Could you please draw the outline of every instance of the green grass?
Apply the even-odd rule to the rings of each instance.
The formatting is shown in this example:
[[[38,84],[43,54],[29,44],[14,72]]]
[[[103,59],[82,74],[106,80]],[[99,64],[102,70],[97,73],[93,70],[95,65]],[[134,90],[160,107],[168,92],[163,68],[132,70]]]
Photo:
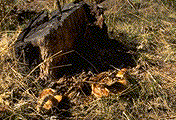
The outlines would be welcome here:
[[[173,0],[155,0],[157,1],[149,0],[133,0],[131,4],[126,0],[111,0],[103,2],[103,6],[107,7],[105,14],[105,21],[108,27],[109,32],[113,31],[112,36],[117,40],[121,41],[124,45],[128,46],[132,49],[136,49],[136,51],[131,51],[138,55],[136,62],[137,66],[133,68],[130,68],[130,74],[133,79],[131,82],[131,87],[122,94],[109,96],[111,97],[99,99],[92,98],[90,102],[78,102],[82,99],[77,99],[76,105],[68,110],[73,116],[68,119],[120,119],[124,120],[153,119],[176,119],[176,71],[176,8],[175,10],[176,2]],[[13,2],[7,0],[0,7],[0,75],[0,119],[28,119],[37,118],[48,118],[49,114],[44,115],[37,112],[35,107],[38,94],[42,89],[44,89],[37,77],[33,75],[26,77],[30,71],[20,72],[26,66],[22,63],[21,63],[15,58],[13,45],[22,29],[31,18],[29,14],[24,20],[24,24],[22,26],[13,12],[16,7],[21,9],[26,7],[27,3],[23,0],[17,0]],[[46,2],[39,5],[42,9],[47,9],[50,11],[55,10],[50,6],[54,6],[54,2],[50,5]],[[81,73],[79,76],[74,78],[81,79],[82,75]],[[33,83],[33,87],[29,82],[29,81]]]

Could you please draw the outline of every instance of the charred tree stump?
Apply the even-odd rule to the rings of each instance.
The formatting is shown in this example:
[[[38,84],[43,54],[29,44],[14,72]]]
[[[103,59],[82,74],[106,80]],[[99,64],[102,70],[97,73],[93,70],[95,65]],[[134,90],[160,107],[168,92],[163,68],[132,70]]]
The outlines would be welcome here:
[[[81,2],[77,4],[72,3],[67,6],[64,7],[62,11],[62,16],[59,10],[55,11],[54,12],[50,14],[46,12],[43,12],[34,18],[23,31],[19,36],[17,41],[16,48],[17,57],[21,56],[22,52],[20,51],[24,50],[24,55],[26,62],[30,66],[35,66],[41,62],[45,60],[45,62],[44,63],[40,65],[40,76],[46,77],[51,75],[56,77],[57,70],[57,66],[68,64],[69,58],[66,58],[69,56],[61,56],[53,58],[47,59],[53,55],[61,51],[62,49],[62,53],[69,52],[67,51],[75,50],[83,41],[84,34],[86,30],[86,26],[90,23],[89,17],[90,18],[88,11],[88,5],[82,2]],[[38,62],[34,64],[35,59]],[[23,57],[20,58],[23,59]]]
[[[22,32],[19,36],[15,46],[17,57],[22,61],[24,57],[26,62],[29,66],[36,66],[40,63],[40,77],[46,79],[52,77],[56,78],[61,76],[67,73],[78,71],[83,68],[88,69],[86,68],[92,67],[95,71],[100,72],[106,70],[110,66],[107,66],[114,63],[106,63],[112,60],[108,60],[112,54],[118,54],[117,46],[113,42],[109,40],[107,32],[107,28],[104,22],[102,14],[96,8],[96,11],[90,9],[90,6],[83,2],[77,3],[71,3],[66,6],[62,10],[62,15],[59,9],[50,14],[47,12],[43,12],[36,16],[28,25]],[[57,55],[53,57],[52,56],[59,53],[61,50],[63,54],[67,52],[69,53],[64,55]],[[69,65],[72,64],[72,66],[62,67],[58,66]],[[110,59],[118,59],[116,55],[115,57]],[[71,53],[68,52],[72,51]]]

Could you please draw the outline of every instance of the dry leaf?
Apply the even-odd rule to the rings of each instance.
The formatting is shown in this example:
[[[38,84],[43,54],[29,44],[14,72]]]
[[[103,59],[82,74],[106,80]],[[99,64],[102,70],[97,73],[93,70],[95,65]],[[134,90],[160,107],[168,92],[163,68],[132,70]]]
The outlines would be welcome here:
[[[96,84],[92,84],[92,94],[99,98],[103,97],[104,96],[108,96],[109,94],[109,90],[105,87],[102,85]]]

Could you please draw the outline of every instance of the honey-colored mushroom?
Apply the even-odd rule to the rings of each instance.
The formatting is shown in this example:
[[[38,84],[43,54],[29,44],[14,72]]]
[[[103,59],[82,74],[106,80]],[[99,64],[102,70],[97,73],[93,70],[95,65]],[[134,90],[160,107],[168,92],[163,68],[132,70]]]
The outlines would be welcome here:
[[[98,98],[102,98],[100,97],[106,96],[106,98],[109,94],[109,90],[105,87],[99,84],[92,84],[92,94],[96,96]]]
[[[57,92],[56,91],[50,88],[46,88],[48,89],[44,89],[40,94],[38,100],[38,105],[36,106],[38,113],[42,108],[46,110],[50,110],[53,106],[57,106],[60,101],[62,100],[62,96],[60,95],[55,95],[53,94]]]
[[[123,78],[127,71],[127,68],[122,68],[121,71],[120,69],[116,75],[116,77],[118,77]]]

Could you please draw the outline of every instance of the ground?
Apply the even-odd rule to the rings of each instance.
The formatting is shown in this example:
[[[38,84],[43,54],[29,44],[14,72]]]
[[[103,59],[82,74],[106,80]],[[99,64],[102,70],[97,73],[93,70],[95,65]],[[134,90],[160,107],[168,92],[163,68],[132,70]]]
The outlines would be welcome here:
[[[176,48],[176,2],[173,0],[142,0],[106,0],[100,4],[106,8],[104,15],[105,22],[108,27],[109,36],[120,42],[125,46],[130,49],[129,53],[137,54],[137,58],[135,57],[136,66],[128,68],[131,79],[129,80],[130,86],[124,92],[106,97],[101,98],[97,98],[91,94],[86,97],[82,97],[81,87],[86,85],[79,81],[85,80],[91,76],[95,76],[95,74],[83,72],[74,76],[60,78],[57,85],[51,85],[51,87],[59,89],[59,85],[65,87],[62,92],[64,92],[73,88],[73,91],[78,91],[78,93],[72,91],[74,99],[70,100],[69,98],[63,97],[64,102],[59,105],[59,108],[48,111],[37,112],[36,108],[37,100],[41,91],[48,85],[47,81],[41,81],[33,74],[29,70],[23,71],[26,66],[23,62],[19,62],[15,56],[13,46],[19,34],[25,26],[36,13],[37,12],[46,9],[49,11],[56,9],[55,2],[45,0],[41,1],[18,0],[14,1],[6,0],[0,4],[0,84],[0,119],[47,119],[51,118],[68,119],[122,119],[126,120],[137,119],[176,119]],[[63,0],[61,4],[65,4]],[[71,2],[67,0],[66,2]]]

